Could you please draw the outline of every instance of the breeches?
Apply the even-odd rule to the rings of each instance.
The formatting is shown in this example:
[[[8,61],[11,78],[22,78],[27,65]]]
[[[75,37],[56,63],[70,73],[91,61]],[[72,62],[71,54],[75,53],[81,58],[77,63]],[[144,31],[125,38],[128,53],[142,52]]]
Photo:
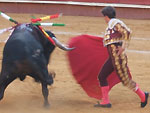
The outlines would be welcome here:
[[[103,86],[107,86],[108,84],[107,79],[110,74],[114,71],[116,72],[116,73],[123,85],[129,87],[129,88],[134,90],[136,86],[136,83],[130,78],[130,74],[127,64],[127,57],[125,53],[120,54],[119,56],[117,55],[118,49],[118,45],[116,44],[111,44],[107,46],[108,51],[109,55],[109,57],[106,61],[101,69],[100,74],[99,72],[98,78],[100,82],[100,85]]]

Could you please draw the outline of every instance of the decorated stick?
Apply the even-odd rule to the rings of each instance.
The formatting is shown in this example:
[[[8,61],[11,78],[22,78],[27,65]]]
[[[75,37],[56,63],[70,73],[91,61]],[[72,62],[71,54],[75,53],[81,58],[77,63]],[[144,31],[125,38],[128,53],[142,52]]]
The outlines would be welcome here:
[[[61,12],[60,14],[56,14],[49,16],[47,16],[35,19],[31,19],[31,21],[35,23],[35,22],[39,21],[43,21],[44,20],[57,18],[63,15],[62,14]]]
[[[8,27],[10,28],[5,28],[0,30],[0,34],[1,34],[8,31],[13,29],[13,27]]]
[[[33,23],[33,25],[44,26],[65,26],[65,24],[59,23]]]
[[[14,20],[10,17],[4,13],[0,11],[0,15],[4,18],[16,24],[18,24],[18,22]]]
[[[41,26],[38,26],[48,39],[54,46],[55,44],[55,42],[53,40],[45,31]]]

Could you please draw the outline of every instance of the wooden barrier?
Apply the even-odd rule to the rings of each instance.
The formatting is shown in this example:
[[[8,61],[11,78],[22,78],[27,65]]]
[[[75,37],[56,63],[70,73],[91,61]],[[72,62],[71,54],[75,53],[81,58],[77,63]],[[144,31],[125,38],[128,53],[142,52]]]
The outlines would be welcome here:
[[[7,13],[28,13],[48,14],[63,13],[64,15],[77,16],[97,16],[101,17],[102,16],[100,12],[101,9],[106,6],[113,6],[116,8],[117,12],[117,17],[121,18],[125,18],[142,19],[150,19],[150,15],[149,14],[150,10],[150,6],[148,5],[140,5],[122,4],[117,4],[99,3],[81,2],[74,2],[56,1],[2,1],[0,3],[0,10]]]

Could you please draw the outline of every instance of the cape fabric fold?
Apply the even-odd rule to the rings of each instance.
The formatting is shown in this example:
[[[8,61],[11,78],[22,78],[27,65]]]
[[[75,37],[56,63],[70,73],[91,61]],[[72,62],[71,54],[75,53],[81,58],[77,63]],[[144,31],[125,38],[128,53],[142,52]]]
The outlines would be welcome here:
[[[79,35],[81,36],[74,37],[70,39],[68,44],[70,48],[71,47],[75,47],[77,48],[73,50],[68,52],[67,53],[68,58],[72,73],[72,74],[76,80],[81,86],[88,95],[89,96],[98,99],[102,99],[101,88],[99,84],[98,75],[103,65],[108,57],[107,48],[103,46],[103,38],[95,36],[85,35]],[[118,77],[114,71],[108,78],[108,82],[111,89],[115,84],[116,84],[120,82],[119,78]]]

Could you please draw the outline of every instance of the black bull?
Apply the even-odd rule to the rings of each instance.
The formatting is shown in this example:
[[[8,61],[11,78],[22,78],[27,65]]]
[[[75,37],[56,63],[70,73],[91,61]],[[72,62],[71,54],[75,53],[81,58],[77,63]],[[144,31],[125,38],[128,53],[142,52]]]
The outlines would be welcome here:
[[[22,82],[25,78],[27,74],[35,79],[35,81],[39,81],[42,85],[42,91],[44,98],[44,104],[46,107],[49,106],[48,97],[48,90],[47,85],[51,85],[53,82],[53,78],[52,74],[48,73],[48,69],[47,66],[49,62],[49,59],[51,54],[55,48],[55,44],[54,46],[45,36],[41,31],[38,26],[34,26],[31,24],[20,24],[22,25],[17,25],[5,45],[3,53],[2,66],[0,77],[0,99],[2,99],[4,95],[4,92],[6,88],[11,82],[17,78],[21,78],[20,79]],[[60,43],[56,38],[52,32],[48,31],[47,32],[49,35],[54,41],[56,45],[57,46],[62,49],[68,51],[68,50],[72,50],[74,48],[68,48]]]

